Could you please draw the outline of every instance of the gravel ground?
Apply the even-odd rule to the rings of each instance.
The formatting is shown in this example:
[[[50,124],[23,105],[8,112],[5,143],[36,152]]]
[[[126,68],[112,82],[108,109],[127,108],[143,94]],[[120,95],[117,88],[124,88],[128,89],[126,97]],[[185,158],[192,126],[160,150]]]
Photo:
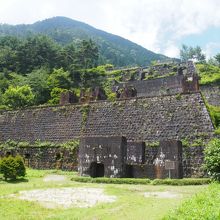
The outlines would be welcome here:
[[[165,198],[178,198],[183,196],[180,194],[175,193],[167,191],[164,192],[148,192],[144,193],[144,196],[146,197],[150,197]]]
[[[56,175],[52,174],[54,175],[48,175],[44,177],[43,181],[46,182],[53,181],[57,182],[61,182],[66,180],[66,176],[62,175]]]
[[[20,191],[18,197],[18,198],[22,200],[35,201],[39,202],[42,205],[47,208],[68,208],[75,207],[86,208],[91,207],[99,203],[110,203],[115,201],[116,200],[116,196],[109,196],[104,194],[104,190],[100,188],[59,188],[55,189],[40,189],[28,191]]]

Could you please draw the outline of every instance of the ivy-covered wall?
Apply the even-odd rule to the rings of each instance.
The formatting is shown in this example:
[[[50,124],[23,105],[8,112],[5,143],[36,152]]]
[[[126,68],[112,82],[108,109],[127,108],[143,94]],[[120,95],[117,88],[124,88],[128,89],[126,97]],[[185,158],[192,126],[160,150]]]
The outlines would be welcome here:
[[[22,156],[24,160],[26,166],[29,167],[36,169],[58,169],[72,171],[77,171],[78,163],[78,153],[77,149],[67,149],[59,147],[23,147],[21,148],[17,147],[15,148],[0,148],[0,157],[3,157],[8,155],[12,155],[14,156],[18,154]]]

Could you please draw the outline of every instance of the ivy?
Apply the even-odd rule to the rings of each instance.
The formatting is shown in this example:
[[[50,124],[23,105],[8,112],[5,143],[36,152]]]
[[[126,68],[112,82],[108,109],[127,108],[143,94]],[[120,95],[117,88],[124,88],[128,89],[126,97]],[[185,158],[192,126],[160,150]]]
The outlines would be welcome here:
[[[156,141],[152,142],[145,142],[146,146],[151,147],[159,147],[159,141]]]
[[[88,116],[90,109],[90,105],[89,104],[86,104],[82,105],[82,106],[80,110],[80,111],[82,114],[81,130],[82,131],[84,131],[86,126],[86,121],[87,123]]]
[[[37,140],[33,143],[32,143],[25,141],[20,141],[20,142],[12,140],[8,140],[0,143],[0,149],[5,150],[12,150],[18,148],[55,148],[67,149],[74,150],[78,149],[79,145],[79,140],[77,139],[73,140],[71,140],[66,142],[60,143],[56,143],[54,142]]]

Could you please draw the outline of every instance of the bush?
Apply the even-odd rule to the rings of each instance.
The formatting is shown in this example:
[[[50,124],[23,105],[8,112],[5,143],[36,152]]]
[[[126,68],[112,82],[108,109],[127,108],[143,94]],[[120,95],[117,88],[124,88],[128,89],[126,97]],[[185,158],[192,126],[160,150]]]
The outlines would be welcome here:
[[[99,178],[83,177],[73,177],[72,180],[77,182],[81,182],[98,183],[115,184],[149,184],[150,182],[150,180],[148,179],[143,179],[127,178],[109,178],[103,177]]]
[[[21,156],[18,156],[14,157],[10,156],[8,157],[4,157],[4,158],[0,160],[0,173],[2,173],[5,180],[9,179],[14,180],[16,180],[17,177],[24,177],[26,173],[26,168],[25,170],[24,162]]]
[[[135,178],[109,178],[103,177],[99,178],[83,177],[73,177],[72,180],[78,182],[97,183],[116,184],[140,184],[145,185],[149,184],[156,185],[201,185],[208,184],[211,182],[210,179],[206,178],[196,179],[187,178],[189,179],[158,179],[152,180],[145,178],[141,179]]]
[[[205,160],[204,158],[205,163],[204,166],[210,176],[214,179],[220,181],[220,139],[214,139],[210,141],[204,152],[205,154]]]
[[[187,185],[202,185],[209,184],[211,182],[210,179],[206,178],[199,178],[195,179],[191,178],[186,178],[182,179],[156,179],[152,180],[151,184],[154,185],[176,185],[180,186]]]

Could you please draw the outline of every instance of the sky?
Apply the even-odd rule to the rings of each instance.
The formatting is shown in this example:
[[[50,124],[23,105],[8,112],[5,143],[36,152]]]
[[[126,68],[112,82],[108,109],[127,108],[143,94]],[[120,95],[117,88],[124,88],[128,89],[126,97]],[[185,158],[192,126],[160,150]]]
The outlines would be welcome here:
[[[118,35],[134,42],[148,49],[158,53],[164,54],[171,57],[178,57],[182,43],[191,46],[200,46],[208,58],[220,52],[220,0],[0,0],[0,23],[15,24],[30,24],[40,20],[56,16],[63,16],[87,23],[99,29]]]

